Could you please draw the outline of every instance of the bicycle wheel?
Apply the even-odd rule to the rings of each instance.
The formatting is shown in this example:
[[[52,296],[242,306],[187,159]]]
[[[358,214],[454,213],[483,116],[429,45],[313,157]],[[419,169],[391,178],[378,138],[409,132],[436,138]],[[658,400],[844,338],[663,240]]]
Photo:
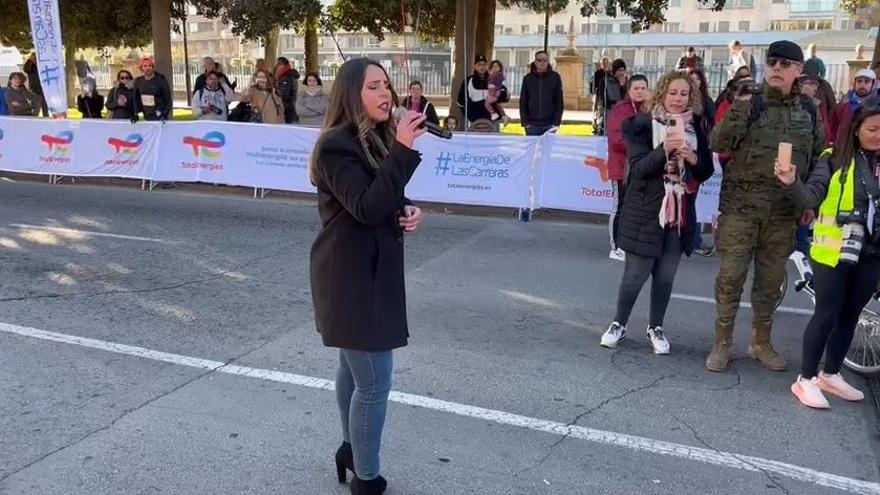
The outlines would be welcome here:
[[[844,360],[844,366],[864,376],[880,376],[880,315],[876,310],[865,307],[862,312],[855,330],[855,334],[852,343]],[[871,305],[877,300],[872,299]]]
[[[780,293],[774,309],[778,309],[782,302],[784,298],[787,291],[788,283],[788,275],[787,270],[784,273],[783,280],[782,284],[780,288]]]

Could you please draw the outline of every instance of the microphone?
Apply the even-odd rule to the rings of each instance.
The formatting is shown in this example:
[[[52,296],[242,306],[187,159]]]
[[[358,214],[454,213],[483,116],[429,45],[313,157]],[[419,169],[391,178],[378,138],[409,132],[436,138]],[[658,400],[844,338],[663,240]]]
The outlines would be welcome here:
[[[418,128],[425,128],[427,132],[435,136],[445,139],[452,139],[452,132],[437,125],[431,122],[425,121]],[[396,107],[392,113],[392,117],[399,122],[402,117],[409,111],[403,107]]]

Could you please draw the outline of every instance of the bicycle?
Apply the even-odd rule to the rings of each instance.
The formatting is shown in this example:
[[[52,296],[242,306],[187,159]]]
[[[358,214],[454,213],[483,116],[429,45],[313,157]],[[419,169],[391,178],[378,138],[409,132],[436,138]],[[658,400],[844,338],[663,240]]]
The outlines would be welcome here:
[[[880,288],[879,286],[861,314],[856,328],[854,337],[844,361],[844,366],[853,371],[865,377],[873,377],[880,376]],[[815,290],[813,284],[813,273],[809,261],[805,255],[796,250],[788,259],[794,263],[800,278],[794,284],[795,292],[806,294],[815,308]],[[788,288],[788,275],[786,271],[777,307],[778,308]]]

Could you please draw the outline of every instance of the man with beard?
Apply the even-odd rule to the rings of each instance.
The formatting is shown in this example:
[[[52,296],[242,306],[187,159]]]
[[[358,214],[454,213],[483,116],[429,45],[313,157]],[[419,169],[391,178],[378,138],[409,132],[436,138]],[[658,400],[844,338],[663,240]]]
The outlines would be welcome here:
[[[489,95],[489,66],[487,58],[483,55],[476,55],[473,67],[473,74],[463,82],[458,95],[457,103],[462,113],[470,124],[480,120],[487,120],[492,121],[492,115],[486,104],[487,99]],[[501,98],[496,101],[503,104],[508,99]]]
[[[846,136],[841,134],[846,132],[857,108],[861,105],[861,102],[871,94],[876,78],[874,71],[867,69],[861,69],[856,74],[853,85],[853,89],[849,91],[844,99],[836,105],[830,116],[830,126],[834,143],[844,143],[846,140]]]

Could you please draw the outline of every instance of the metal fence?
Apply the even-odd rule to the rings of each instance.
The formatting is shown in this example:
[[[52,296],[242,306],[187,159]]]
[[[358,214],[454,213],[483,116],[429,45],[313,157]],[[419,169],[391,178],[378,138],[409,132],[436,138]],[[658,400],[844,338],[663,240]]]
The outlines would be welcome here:
[[[395,67],[388,71],[393,87],[401,94],[405,94],[410,80],[419,80],[423,85],[425,94],[434,96],[451,94],[451,74],[443,71],[407,71],[401,67]],[[839,98],[850,89],[849,68],[847,64],[828,64],[826,78]],[[705,68],[711,97],[715,98],[726,86],[728,79],[727,66],[723,64],[713,64]],[[520,97],[522,80],[529,70],[524,67],[508,67],[505,73],[507,86],[511,97]],[[662,76],[672,69],[666,66],[651,65],[629,67],[629,74],[643,74],[648,78],[650,87],[654,88]],[[105,64],[91,67],[99,89],[107,90],[113,86],[116,74],[111,72],[111,68]],[[245,87],[250,84],[253,72],[253,68],[228,68],[225,73],[231,81],[237,80],[240,88]],[[172,79],[175,90],[182,91],[186,89],[184,64],[173,65]],[[585,95],[590,95],[595,67],[587,67],[584,72],[584,81]],[[19,67],[11,66],[0,66],[0,82],[4,87],[11,72],[21,71]],[[330,67],[321,67],[319,74],[323,81],[331,81],[335,79],[337,69]],[[202,72],[202,67],[198,64],[190,64],[189,69],[193,82]],[[763,66],[758,65],[757,69],[759,81],[763,76]]]

